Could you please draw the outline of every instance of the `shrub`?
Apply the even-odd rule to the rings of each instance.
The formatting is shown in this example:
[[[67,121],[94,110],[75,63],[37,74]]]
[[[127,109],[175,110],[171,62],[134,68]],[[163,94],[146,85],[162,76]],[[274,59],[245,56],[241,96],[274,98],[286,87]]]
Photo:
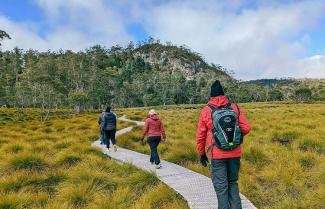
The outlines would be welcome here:
[[[307,101],[311,100],[312,96],[312,92],[309,88],[303,87],[299,87],[301,88],[296,89],[294,93],[294,94],[296,101]]]

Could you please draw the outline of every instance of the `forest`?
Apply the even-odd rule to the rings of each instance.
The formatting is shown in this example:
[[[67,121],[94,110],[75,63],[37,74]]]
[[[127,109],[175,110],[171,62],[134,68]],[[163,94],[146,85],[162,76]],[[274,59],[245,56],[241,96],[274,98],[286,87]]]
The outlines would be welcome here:
[[[207,63],[201,55],[184,46],[177,46],[170,43],[161,44],[159,40],[150,38],[143,42],[135,44],[131,42],[125,47],[116,45],[109,48],[100,45],[96,45],[82,51],[76,52],[65,50],[40,52],[36,50],[24,50],[17,48],[10,51],[0,51],[0,105],[8,107],[59,108],[73,108],[77,110],[88,109],[99,109],[106,105],[111,105],[115,107],[152,106],[158,105],[191,104],[206,103],[209,97],[209,90],[211,83],[218,78],[224,86],[227,95],[233,102],[247,102],[293,100],[301,101],[324,100],[325,96],[325,82],[320,80],[319,85],[313,88],[301,81],[283,82],[262,82],[258,81],[246,82],[236,80],[230,71],[219,65]],[[5,38],[11,37],[2,30],[0,41]]]

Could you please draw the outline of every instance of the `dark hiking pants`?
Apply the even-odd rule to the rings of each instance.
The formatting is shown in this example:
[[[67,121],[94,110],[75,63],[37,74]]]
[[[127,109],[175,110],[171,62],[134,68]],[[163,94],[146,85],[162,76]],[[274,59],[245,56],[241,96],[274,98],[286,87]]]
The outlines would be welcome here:
[[[158,153],[157,148],[161,140],[161,137],[159,136],[151,136],[150,138],[149,136],[147,141],[149,145],[151,150],[150,161],[151,163],[155,163],[156,165],[160,164],[160,159]]]
[[[105,136],[106,134],[105,140],[106,138],[106,145],[108,149],[110,146],[110,140],[114,146],[116,142],[115,139],[116,130],[105,130]]]
[[[240,158],[229,158],[225,159],[211,159],[211,171],[212,181],[217,195],[218,203],[218,209],[240,209],[242,208],[241,204],[241,200],[239,195],[238,182],[237,184],[238,179],[240,164]]]

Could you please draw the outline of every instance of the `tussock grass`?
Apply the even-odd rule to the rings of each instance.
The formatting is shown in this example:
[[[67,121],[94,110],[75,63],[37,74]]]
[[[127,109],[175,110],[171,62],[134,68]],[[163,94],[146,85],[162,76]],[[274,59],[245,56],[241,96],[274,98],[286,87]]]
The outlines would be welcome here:
[[[82,161],[82,157],[81,156],[68,154],[68,155],[63,156],[57,163],[58,166],[67,166],[69,167],[74,165]]]
[[[35,154],[23,153],[8,159],[5,165],[5,169],[8,170],[18,170],[22,169],[31,170],[40,171],[44,169],[49,166],[48,162],[46,160],[45,161],[43,156]]]
[[[170,209],[174,209],[183,208],[187,207],[185,203],[183,201],[179,201],[179,199],[173,195],[172,196],[173,193],[170,188],[165,185],[161,183],[159,183],[156,187],[152,188],[149,190],[145,191],[144,195],[141,198],[132,208],[133,209],[149,209],[153,208]]]
[[[298,133],[294,131],[286,131],[281,133],[277,132],[276,132],[273,134],[272,141],[277,142],[283,145],[288,145],[292,144],[294,140],[295,140],[299,137],[299,133]]]
[[[323,155],[325,154],[325,146],[324,142],[320,140],[305,139],[300,141],[299,146],[300,150],[305,152],[307,151],[316,152]]]
[[[13,143],[4,148],[5,151],[11,153],[18,153],[22,151],[23,151],[23,146],[21,144],[15,143]]]
[[[316,158],[315,156],[311,154],[306,154],[308,155],[303,155],[300,159],[299,161],[301,165],[304,170],[308,170],[312,168],[316,165],[317,161],[316,163]]]
[[[157,178],[152,174],[141,171],[131,165],[122,165],[110,160],[98,149],[91,147],[91,143],[99,138],[99,130],[97,122],[99,113],[87,113],[76,115],[61,110],[51,113],[47,121],[42,121],[40,116],[41,111],[33,109],[22,110],[6,109],[0,109],[0,121],[2,125],[0,129],[0,209],[27,208],[65,209],[88,208],[110,208],[114,209],[123,208],[132,208],[139,201],[143,202],[144,197],[154,190],[157,196],[167,196],[172,199],[161,198],[158,205],[167,205],[171,208],[188,208],[185,203],[173,190],[155,190],[159,185]],[[118,122],[118,129],[136,125],[133,123]],[[159,208],[153,204],[148,208]],[[161,194],[157,192],[166,192]]]
[[[10,209],[23,208],[27,208],[30,206],[30,202],[33,200],[27,196],[29,195],[21,194],[19,194],[17,195],[13,193],[9,194],[3,195],[0,196],[0,208],[3,209]]]
[[[60,143],[56,143],[53,147],[53,148],[58,149],[65,149],[71,146],[71,143],[67,142],[62,142]]]
[[[263,166],[268,164],[269,160],[267,156],[264,152],[264,151],[255,147],[251,147],[250,150],[245,152],[243,156],[243,159],[246,160],[252,164],[258,165],[259,166]]]

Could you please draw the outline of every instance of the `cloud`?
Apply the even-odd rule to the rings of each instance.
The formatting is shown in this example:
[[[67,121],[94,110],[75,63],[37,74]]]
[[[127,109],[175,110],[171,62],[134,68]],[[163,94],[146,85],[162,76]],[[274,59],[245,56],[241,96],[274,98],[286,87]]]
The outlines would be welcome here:
[[[158,37],[164,41],[171,41],[178,44],[186,44],[206,57],[208,61],[218,63],[234,71],[237,78],[246,79],[271,77],[296,76],[296,71],[295,67],[301,62],[301,57],[305,56],[307,44],[306,41],[306,36],[300,40],[296,38],[312,29],[319,21],[325,8],[321,1],[303,1],[296,3],[280,4],[275,1],[271,3],[264,3],[255,8],[245,7],[245,2],[241,1],[237,1],[234,5],[227,6],[220,4],[217,6],[210,1],[169,1],[168,3],[157,6],[152,5],[152,7],[141,20],[154,37]],[[318,67],[309,69],[317,71]]]
[[[103,0],[94,0],[90,1],[84,0],[53,0],[49,1],[45,0],[36,0],[40,7],[43,8],[48,16],[49,21],[53,26],[60,25],[62,31],[62,25],[69,30],[74,30],[81,33],[92,41],[94,38],[103,43],[113,42],[115,43],[122,43],[132,38],[126,33],[124,22],[123,23],[124,18],[119,14],[117,10]]]
[[[207,61],[217,63],[235,72],[235,77],[243,80],[261,78],[288,77],[324,77],[325,66],[323,56],[307,58],[307,51],[310,41],[309,33],[325,19],[323,12],[325,7],[321,0],[299,1],[262,0],[258,1],[236,0],[231,1],[215,0],[164,0],[160,1],[144,0],[133,1],[129,0],[112,1],[105,0],[33,0],[44,11],[46,17],[42,23],[16,22],[0,16],[0,26],[9,33],[13,39],[3,42],[3,49],[10,49],[16,46],[26,49],[31,48],[43,50],[71,49],[75,51],[81,50],[95,44],[110,46],[117,44],[123,45],[131,40],[136,41],[127,31],[128,26],[134,23],[141,26],[146,32],[154,37],[180,45],[184,44],[203,55]]]
[[[43,23],[19,22],[10,21],[7,17],[0,16],[0,24],[3,30],[7,31],[12,36],[12,40],[4,41],[2,49],[11,49],[16,46],[26,49],[32,48],[44,51],[48,50],[69,49],[76,51],[82,50],[90,46],[97,44],[108,46],[119,44],[123,45],[134,39],[126,32],[125,25],[122,18],[115,9],[110,7],[102,0],[85,1],[83,0],[53,0],[49,1],[43,0],[35,0],[35,3],[45,12],[46,17]],[[39,30],[44,32],[44,25],[46,25],[46,32],[41,37]],[[29,26],[34,24],[34,28]]]
[[[2,49],[12,49],[17,46],[19,46],[19,48],[34,48],[42,50],[46,50],[48,49],[48,45],[45,40],[44,40],[39,36],[35,30],[35,28],[26,23],[16,23],[12,21],[11,21],[5,17],[0,17],[0,21],[1,29],[5,31],[10,35],[12,39],[10,40],[4,40],[2,44]]]
[[[301,60],[299,63],[297,76],[295,77],[302,78],[307,78],[305,77],[312,78],[325,78],[325,56],[323,55],[315,55]]]

